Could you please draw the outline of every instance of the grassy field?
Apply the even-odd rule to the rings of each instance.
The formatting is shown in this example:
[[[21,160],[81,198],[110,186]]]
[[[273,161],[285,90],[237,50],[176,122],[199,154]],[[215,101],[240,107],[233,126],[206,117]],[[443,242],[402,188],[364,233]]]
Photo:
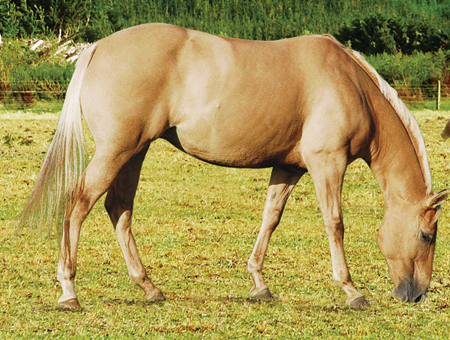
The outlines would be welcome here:
[[[349,167],[343,194],[347,257],[354,282],[373,306],[363,311],[350,310],[345,304],[345,294],[333,285],[328,245],[311,178],[306,174],[294,191],[288,203],[282,222],[272,238],[265,263],[265,278],[276,299],[272,302],[254,302],[247,299],[252,283],[246,267],[259,228],[270,171],[220,168],[200,162],[176,150],[166,142],[157,141],[151,147],[144,166],[135,206],[134,231],[143,261],[153,282],[161,288],[168,300],[162,303],[148,303],[143,300],[141,290],[132,284],[119,246],[101,200],[94,208],[82,228],[78,260],[77,287],[82,309],[75,312],[57,310],[56,303],[61,291],[56,279],[57,247],[56,240],[33,236],[33,231],[24,230],[19,237],[14,235],[17,218],[27,199],[56,126],[57,114],[4,112],[0,116],[0,267],[0,339],[19,338],[133,339],[145,337],[159,339],[202,338],[213,339],[236,338],[404,339],[447,339],[450,319],[450,202],[444,206],[440,221],[432,283],[425,302],[417,304],[400,303],[390,293],[393,287],[385,261],[377,247],[375,239],[384,211],[382,194],[373,176],[364,162],[358,161]],[[421,127],[427,146],[435,192],[450,186],[450,144],[443,142],[439,134],[450,115],[448,111],[413,111]],[[89,146],[91,156],[94,148],[91,140]]]

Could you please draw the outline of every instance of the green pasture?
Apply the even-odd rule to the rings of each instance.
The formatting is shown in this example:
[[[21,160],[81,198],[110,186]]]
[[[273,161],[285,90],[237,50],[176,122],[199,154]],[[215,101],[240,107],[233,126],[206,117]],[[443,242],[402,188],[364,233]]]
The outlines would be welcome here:
[[[293,192],[280,225],[271,240],[264,268],[266,280],[276,299],[272,302],[255,302],[247,299],[252,283],[246,266],[259,230],[270,169],[255,170],[222,168],[203,163],[180,152],[164,141],[156,141],[150,148],[142,173],[135,205],[133,228],[143,262],[152,280],[165,294],[167,301],[154,303],[144,301],[140,290],[131,281],[118,243],[101,200],[95,207],[83,225],[78,256],[77,288],[82,309],[75,311],[58,310],[56,303],[61,291],[56,275],[58,247],[54,238],[49,239],[27,229],[15,236],[17,219],[31,191],[39,169],[56,127],[58,115],[54,113],[1,111],[0,119],[0,339],[38,339],[42,338],[99,339],[170,339],[193,338],[220,339],[286,338],[301,339],[448,339],[450,323],[450,201],[444,205],[440,221],[432,282],[425,302],[416,304],[401,303],[391,296],[392,283],[383,257],[376,246],[376,234],[383,218],[384,204],[380,190],[368,167],[360,160],[349,166],[343,191],[347,258],[354,283],[372,305],[362,312],[349,309],[345,303],[345,293],[333,285],[329,249],[311,178],[306,174]],[[450,144],[443,142],[439,134],[450,116],[450,111],[413,111],[422,130],[428,151],[435,192],[450,187]],[[88,133],[90,156],[95,148]]]

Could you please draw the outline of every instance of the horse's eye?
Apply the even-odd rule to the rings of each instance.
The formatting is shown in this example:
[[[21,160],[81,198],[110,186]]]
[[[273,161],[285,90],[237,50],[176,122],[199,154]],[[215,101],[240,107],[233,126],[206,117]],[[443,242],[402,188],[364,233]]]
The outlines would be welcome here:
[[[425,242],[428,243],[433,243],[434,241],[434,235],[433,233],[429,233],[421,231],[420,232],[420,239]]]

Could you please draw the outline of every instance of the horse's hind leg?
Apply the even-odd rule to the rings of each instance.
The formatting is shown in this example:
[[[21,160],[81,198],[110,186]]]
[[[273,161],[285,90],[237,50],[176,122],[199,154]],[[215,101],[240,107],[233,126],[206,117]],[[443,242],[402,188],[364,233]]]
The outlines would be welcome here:
[[[75,308],[80,306],[75,289],[74,281],[76,272],[77,252],[80,231],[82,223],[99,197],[106,192],[122,167],[133,155],[132,151],[127,152],[115,153],[110,150],[106,153],[101,153],[98,148],[96,153],[88,166],[82,176],[82,185],[74,200],[74,204],[72,209],[66,212],[64,222],[61,243],[60,256],[58,267],[57,277],[61,284],[63,292],[62,296],[58,299],[58,304],[64,307]]]
[[[250,297],[258,299],[269,300],[272,296],[263,278],[262,271],[264,258],[272,233],[278,225],[282,215],[285,205],[290,194],[298,181],[305,172],[300,170],[294,172],[280,168],[273,168],[268,190],[267,197],[264,209],[262,225],[255,245],[252,253],[248,262],[248,270],[252,277],[254,285],[250,292]]]
[[[106,210],[107,210],[117,234],[118,240],[125,258],[130,276],[135,284],[139,286],[144,292],[144,298],[151,301],[161,301],[166,299],[161,292],[151,281],[148,277],[140,259],[134,238],[131,230],[131,226],[133,203],[138,183],[142,165],[147,149],[131,158],[128,162],[122,169],[112,184],[108,191],[105,203]]]

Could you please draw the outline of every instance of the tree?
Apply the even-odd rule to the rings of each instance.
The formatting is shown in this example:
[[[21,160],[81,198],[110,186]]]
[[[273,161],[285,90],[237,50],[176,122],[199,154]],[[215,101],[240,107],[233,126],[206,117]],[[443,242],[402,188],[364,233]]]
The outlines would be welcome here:
[[[446,27],[439,28],[433,21],[431,17],[421,16],[412,16],[408,18],[388,17],[381,14],[377,14],[361,19],[356,19],[352,21],[350,25],[344,25],[335,37],[345,44],[349,45],[354,49],[369,55],[385,53],[394,53],[397,51],[407,54],[411,54],[416,51],[423,52],[436,52],[441,49],[450,47],[450,35]]]
[[[52,28],[53,32],[58,35],[59,38],[64,37],[73,37],[81,34],[88,25],[89,23],[90,12],[92,7],[92,0],[51,0],[49,1],[39,1],[41,2],[45,2],[49,4],[47,11],[47,20],[48,26]]]
[[[46,34],[48,30],[44,18],[45,16],[43,8],[35,4],[28,4],[26,0],[0,0],[0,34],[6,37],[25,37]]]

